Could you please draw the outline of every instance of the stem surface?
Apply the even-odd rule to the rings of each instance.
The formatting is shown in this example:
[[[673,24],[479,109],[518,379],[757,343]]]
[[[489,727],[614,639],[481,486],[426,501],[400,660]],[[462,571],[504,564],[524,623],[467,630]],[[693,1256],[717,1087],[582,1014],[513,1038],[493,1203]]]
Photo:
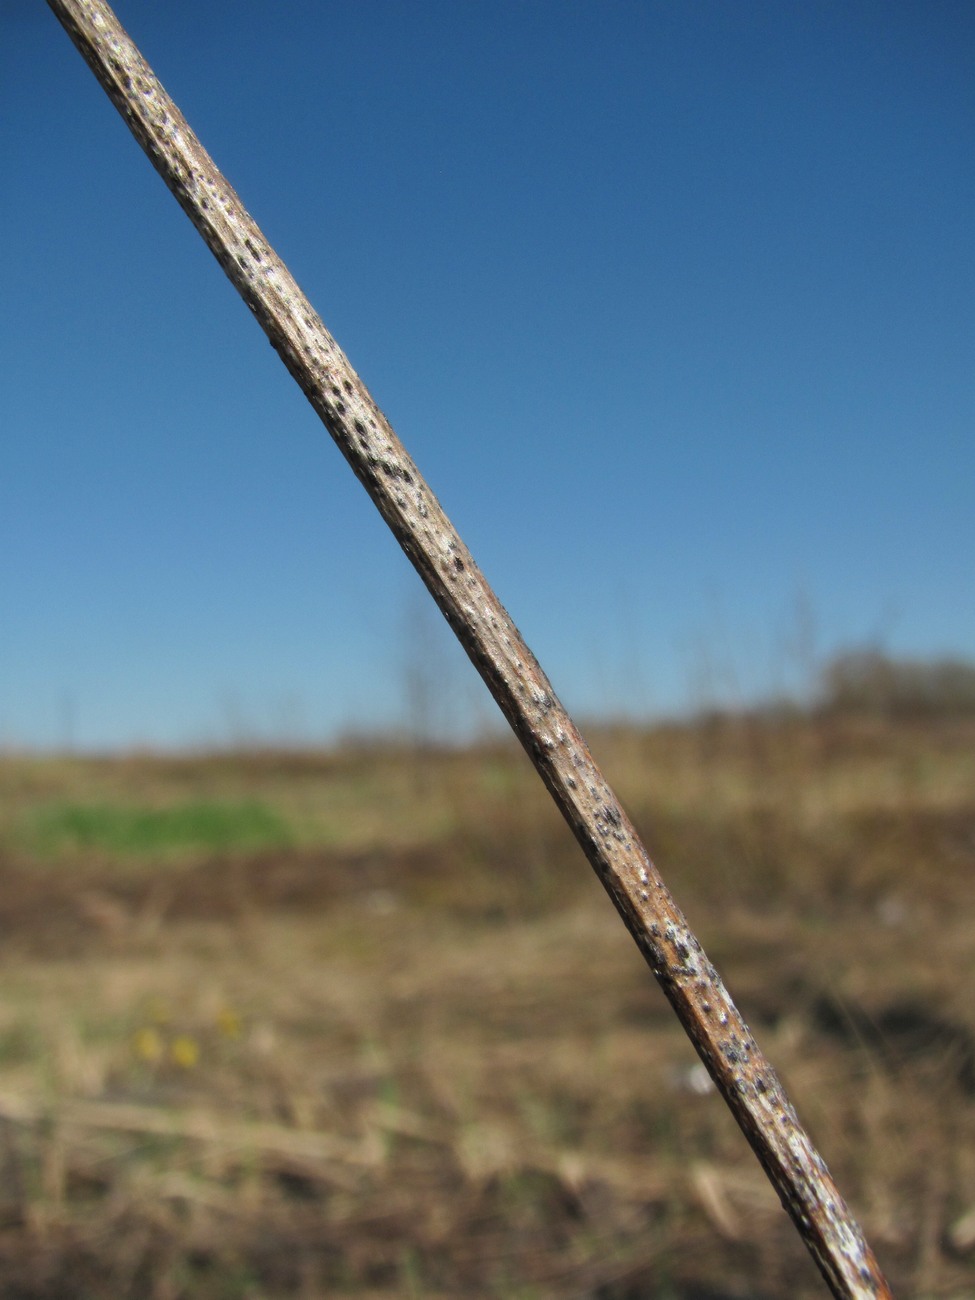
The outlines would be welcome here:
[[[527,752],[603,884],[778,1193],[836,1297],[888,1297],[892,1294],[864,1237],[757,1044],[546,677],[400,441],[325,326],[103,0],[47,0],[154,165],[239,292],[353,469],[423,580]]]

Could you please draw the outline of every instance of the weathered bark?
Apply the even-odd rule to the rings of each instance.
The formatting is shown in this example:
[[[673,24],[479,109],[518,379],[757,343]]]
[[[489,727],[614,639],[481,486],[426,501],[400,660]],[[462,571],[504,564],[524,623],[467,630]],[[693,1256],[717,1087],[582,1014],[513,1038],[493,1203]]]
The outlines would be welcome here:
[[[758,1046],[547,679],[421,475],[345,356],[109,9],[101,0],[48,0],[52,8],[153,163],[255,316],[409,557],[520,740],[605,887],[836,1296],[875,1297],[890,1295],[875,1258]]]

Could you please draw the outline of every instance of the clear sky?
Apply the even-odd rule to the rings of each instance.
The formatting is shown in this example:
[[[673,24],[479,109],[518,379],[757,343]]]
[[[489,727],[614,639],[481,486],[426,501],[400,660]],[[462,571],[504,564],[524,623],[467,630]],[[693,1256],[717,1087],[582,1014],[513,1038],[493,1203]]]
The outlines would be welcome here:
[[[975,9],[968,0],[731,3],[727,0],[315,0],[283,4],[263,0],[117,0],[118,15],[372,390],[571,709],[584,716],[627,708],[653,714],[791,683],[818,654],[869,641],[900,655],[975,654]],[[313,741],[402,721],[405,678],[421,669],[443,684],[444,711],[490,710],[463,658],[423,613],[420,584],[311,410],[46,6],[35,0],[2,0],[0,70],[4,274],[0,345],[0,746],[200,745],[246,739]]]

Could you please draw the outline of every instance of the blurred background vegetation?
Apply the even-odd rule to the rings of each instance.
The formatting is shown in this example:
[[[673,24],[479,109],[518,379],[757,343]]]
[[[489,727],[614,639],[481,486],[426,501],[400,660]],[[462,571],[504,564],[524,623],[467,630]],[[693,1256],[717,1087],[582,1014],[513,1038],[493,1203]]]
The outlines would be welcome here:
[[[400,736],[350,739],[325,751],[270,746],[178,754],[4,754],[0,767],[0,1293],[19,1297],[564,1296],[698,1300],[822,1296],[825,1288],[613,910],[520,750],[503,738],[448,744],[424,714],[424,681],[416,683],[411,724]],[[975,1291],[975,668],[964,663],[912,663],[857,650],[818,668],[804,698],[735,710],[710,707],[679,721],[586,727],[592,748],[808,1124],[900,1295],[964,1298]]]

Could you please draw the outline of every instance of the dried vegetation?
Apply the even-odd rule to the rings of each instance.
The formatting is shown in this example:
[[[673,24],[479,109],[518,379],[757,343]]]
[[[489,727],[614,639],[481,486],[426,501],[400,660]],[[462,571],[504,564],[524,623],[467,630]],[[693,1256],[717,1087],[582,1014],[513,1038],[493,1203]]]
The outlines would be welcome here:
[[[674,1300],[823,1296],[823,1285],[617,918],[524,759],[504,745],[428,754],[384,746],[331,753],[0,760],[0,1293],[10,1297],[561,1296]],[[682,727],[598,732],[591,741],[673,889],[780,1073],[901,1295],[960,1298],[975,1294],[975,729],[972,723],[835,718],[716,719]]]

